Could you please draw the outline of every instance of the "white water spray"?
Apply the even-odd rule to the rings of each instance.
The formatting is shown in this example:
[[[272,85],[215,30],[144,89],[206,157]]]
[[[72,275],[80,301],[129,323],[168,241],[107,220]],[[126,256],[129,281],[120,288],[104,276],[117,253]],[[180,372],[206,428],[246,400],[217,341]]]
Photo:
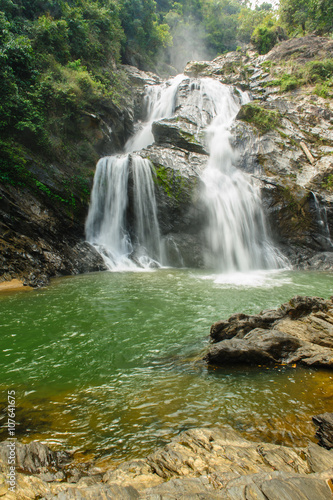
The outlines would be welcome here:
[[[146,89],[145,102],[147,113],[147,121],[143,124],[141,129],[131,138],[129,140],[125,146],[125,151],[129,153],[130,152],[139,151],[154,143],[154,137],[152,133],[152,123],[155,121],[172,117],[175,110],[177,93],[179,86],[183,80],[188,78],[183,75],[177,75],[175,78],[161,85],[150,86]]]

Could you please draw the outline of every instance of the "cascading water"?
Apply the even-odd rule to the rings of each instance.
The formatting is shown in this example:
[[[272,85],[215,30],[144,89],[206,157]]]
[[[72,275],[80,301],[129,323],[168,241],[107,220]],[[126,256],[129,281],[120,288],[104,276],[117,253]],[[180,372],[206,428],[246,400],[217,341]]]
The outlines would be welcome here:
[[[147,121],[142,127],[127,143],[125,147],[127,155],[106,157],[101,159],[97,165],[91,197],[90,207],[86,223],[86,238],[100,252],[109,268],[115,270],[156,267],[160,265],[161,259],[161,240],[157,217],[157,213],[151,165],[149,161],[133,153],[152,144],[154,140],[151,129],[152,121],[169,117],[174,113],[176,96],[179,85],[185,77],[179,74],[177,77],[163,85],[148,87],[146,94]],[[131,197],[132,204],[128,204]]]
[[[89,212],[86,224],[86,232],[87,240],[93,244],[102,255],[109,268],[114,270],[133,269],[138,266],[143,267],[157,266],[161,255],[159,230],[151,169],[149,161],[140,157],[132,155],[118,157],[116,156],[102,158],[97,164]],[[135,210],[131,217],[132,224],[131,235],[128,230],[128,194],[130,190]],[[132,187],[129,186],[130,170],[132,174]]]
[[[152,125],[154,121],[172,117],[176,106],[177,93],[182,82],[187,79],[188,96],[183,92],[181,111],[191,117],[190,121],[198,124],[198,134],[205,128],[210,156],[202,178],[204,189],[202,198],[207,210],[207,226],[206,230],[207,250],[205,254],[206,265],[210,268],[221,271],[247,271],[253,269],[272,269],[285,266],[286,261],[274,248],[268,236],[258,187],[253,183],[252,178],[235,167],[236,156],[231,146],[229,128],[240,107],[240,100],[229,87],[209,78],[191,81],[182,74],[165,84],[147,87],[146,95],[147,120],[125,146],[126,155],[102,158],[97,165],[86,228],[87,240],[94,245],[103,256],[110,269],[117,270],[159,266],[165,254],[162,247],[158,223],[151,163],[134,152],[153,144]],[[245,103],[248,96],[238,91]],[[178,262],[183,262],[181,254]]]
[[[319,227],[319,235],[318,239],[324,250],[332,250],[333,246],[333,243],[331,238],[329,226],[327,218],[327,212],[325,206],[320,204],[319,200],[314,192],[312,192],[315,208],[316,213],[317,223]]]
[[[286,266],[286,260],[274,247],[268,237],[264,215],[260,197],[260,191],[249,176],[235,167],[236,155],[230,143],[230,133],[228,129],[240,108],[239,99],[234,95],[229,87],[211,79],[206,79],[201,82],[202,98],[207,100],[210,104],[212,113],[215,117],[207,129],[207,138],[210,156],[207,167],[202,176],[204,188],[203,193],[203,200],[207,208],[208,222],[206,230],[207,250],[205,255],[206,265],[210,268],[223,272],[246,271],[257,269],[274,269]],[[241,97],[244,104],[248,98],[244,93]]]

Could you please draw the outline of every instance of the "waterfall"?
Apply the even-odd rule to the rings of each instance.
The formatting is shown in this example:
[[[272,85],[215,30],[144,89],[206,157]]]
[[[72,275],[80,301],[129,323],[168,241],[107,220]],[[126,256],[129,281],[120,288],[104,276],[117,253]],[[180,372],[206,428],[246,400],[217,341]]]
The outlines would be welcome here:
[[[260,196],[260,190],[251,177],[235,167],[237,157],[230,143],[230,135],[229,128],[240,107],[239,98],[234,95],[231,88],[211,79],[204,79],[201,84],[202,99],[206,99],[210,104],[214,118],[207,129],[207,139],[209,151],[209,158],[207,166],[202,176],[203,186],[202,198],[207,210],[208,220],[206,231],[207,248],[205,254],[205,259],[207,267],[224,272],[240,271],[244,272],[257,269],[275,269],[286,265],[286,260],[274,247],[268,235],[265,219]],[[246,103],[247,95],[241,94],[241,99]]]
[[[205,129],[209,154],[207,166],[202,175],[203,192],[202,197],[207,215],[205,262],[208,267],[220,271],[247,271],[253,269],[269,269],[282,267],[287,262],[273,246],[268,235],[258,187],[250,176],[236,168],[236,155],[231,146],[229,128],[240,107],[240,101],[246,102],[247,94],[238,91],[239,96],[229,87],[209,78],[191,80],[183,75],[179,75],[173,79],[160,85],[148,86],[145,95],[146,122],[137,124],[139,130],[125,145],[125,154],[102,158],[97,164],[86,227],[87,240],[94,245],[101,254],[110,269],[115,270],[156,267],[160,265],[167,254],[161,242],[154,191],[153,170],[151,163],[134,152],[153,144],[152,125],[154,121],[172,117],[175,112],[178,92],[182,83],[187,82],[181,94],[180,116],[190,116],[193,123],[197,123],[198,133]],[[181,266],[183,258],[172,238],[167,236],[165,240]]]
[[[317,221],[319,228],[319,241],[322,246],[325,250],[332,250],[333,246],[333,243],[331,239],[330,231],[328,222],[327,217],[327,213],[325,205],[321,205],[315,193],[311,192],[313,196]]]
[[[177,92],[180,84],[183,80],[188,78],[183,75],[177,75],[175,78],[161,85],[150,86],[146,89],[145,100],[145,104],[147,116],[147,120],[139,131],[131,138],[130,138],[125,147],[125,151],[128,152],[138,151],[154,143],[154,138],[152,132],[152,123],[155,121],[170,117],[174,114],[176,103]]]
[[[161,241],[158,221],[151,162],[132,153],[151,145],[154,140],[151,128],[153,121],[173,116],[175,108],[177,91],[180,84],[186,77],[180,74],[172,80],[161,85],[151,86],[146,89],[145,100],[147,120],[140,129],[127,143],[125,147],[126,155],[105,157],[97,163],[86,226],[86,238],[102,255],[108,267],[112,270],[120,270],[159,267],[162,257]]]

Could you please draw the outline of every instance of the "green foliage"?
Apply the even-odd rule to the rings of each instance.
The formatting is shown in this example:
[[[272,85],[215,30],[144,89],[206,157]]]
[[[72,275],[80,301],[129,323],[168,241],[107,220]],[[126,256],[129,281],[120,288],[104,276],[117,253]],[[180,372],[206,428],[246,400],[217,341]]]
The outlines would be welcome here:
[[[169,30],[168,24],[159,24],[156,12],[156,4],[154,0],[123,0],[119,0],[120,10],[119,14],[122,26],[126,37],[123,41],[123,53],[126,58],[126,52],[140,52],[143,59],[153,58],[161,47],[165,47],[170,44],[172,39]]]
[[[290,35],[303,35],[308,32],[315,32],[320,35],[332,33],[333,31],[333,4],[331,0],[280,0],[280,17]]]
[[[238,16],[238,39],[243,42],[248,43],[251,41],[251,37],[256,27],[260,25],[264,20],[268,12],[270,12],[272,8],[271,4],[265,3],[264,2],[261,6],[257,6],[254,10],[247,7],[243,7],[240,12]]]
[[[333,87],[333,59],[325,59],[319,60],[310,61],[304,65],[298,65],[294,63],[286,67],[287,71],[279,74],[277,78],[267,83],[266,86],[280,86],[280,91],[284,92],[292,90],[304,85],[312,84],[316,84],[315,93],[321,97],[327,98],[330,94],[330,88]]]
[[[325,84],[317,84],[315,88],[314,93],[320,97],[325,98],[325,99],[331,96],[330,91],[329,84],[327,83],[323,83]]]
[[[113,77],[114,63],[120,60],[120,44],[124,36],[120,22],[118,4],[113,0],[67,0],[0,0],[0,27],[0,77],[2,83],[0,87],[0,133],[3,138],[12,138],[18,143],[47,155],[57,154],[58,150],[52,150],[50,138],[56,132],[64,141],[70,139],[69,132],[81,110],[88,108],[92,111],[97,100],[104,99],[117,98],[121,91],[121,82]]]
[[[300,79],[298,79],[294,76],[289,74],[283,74],[279,82],[281,92],[285,92],[296,89],[300,84]]]
[[[278,112],[266,109],[257,105],[257,104],[250,103],[243,106],[242,107],[237,117],[237,118],[242,120],[253,125],[263,133],[265,133],[271,130],[276,129],[279,125],[280,120],[280,116]]]
[[[303,74],[306,81],[309,82],[313,82],[324,81],[333,78],[333,58],[318,60],[311,61],[306,64]]]
[[[183,177],[179,175],[175,175],[175,173],[171,171],[162,165],[155,165],[155,173],[156,175],[154,179],[156,183],[162,187],[168,197],[171,197],[179,203],[184,199],[186,188]]]
[[[321,185],[322,187],[323,188],[329,191],[333,191],[333,174],[328,174],[323,180]]]
[[[286,37],[284,32],[282,28],[280,27],[276,18],[273,14],[268,14],[254,30],[251,37],[252,42],[258,50],[259,54],[265,54],[271,50],[277,42],[285,39]]]
[[[70,56],[69,37],[68,39],[69,31],[67,22],[63,19],[55,20],[49,15],[42,15],[33,26],[33,39],[35,50],[44,54],[51,54],[60,62],[64,64],[69,60]]]
[[[237,46],[237,38],[238,16],[241,10],[241,6],[240,2],[233,0],[220,0],[222,1],[204,2],[202,10],[203,14],[203,22],[207,35],[206,39],[208,48],[212,49],[218,53],[222,53],[231,50],[235,50]]]

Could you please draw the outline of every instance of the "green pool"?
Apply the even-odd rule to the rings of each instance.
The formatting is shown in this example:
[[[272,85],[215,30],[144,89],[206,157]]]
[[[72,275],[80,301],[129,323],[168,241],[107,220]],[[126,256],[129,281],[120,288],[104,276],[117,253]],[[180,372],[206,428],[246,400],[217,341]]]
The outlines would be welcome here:
[[[16,390],[17,420],[17,437],[24,440],[38,439],[55,446],[114,460],[144,455],[182,430],[198,426],[212,426],[228,423],[249,438],[261,438],[276,442],[303,444],[314,434],[310,416],[330,409],[333,395],[333,373],[327,371],[272,367],[212,369],[199,360],[207,348],[210,324],[235,312],[256,313],[263,309],[278,306],[295,295],[317,295],[327,298],[332,295],[332,273],[288,271],[219,277],[192,270],[162,269],[150,272],[98,273],[54,280],[48,288],[22,293],[0,295],[1,423],[5,425],[7,389]],[[1,439],[7,438],[7,430],[2,426]]]

